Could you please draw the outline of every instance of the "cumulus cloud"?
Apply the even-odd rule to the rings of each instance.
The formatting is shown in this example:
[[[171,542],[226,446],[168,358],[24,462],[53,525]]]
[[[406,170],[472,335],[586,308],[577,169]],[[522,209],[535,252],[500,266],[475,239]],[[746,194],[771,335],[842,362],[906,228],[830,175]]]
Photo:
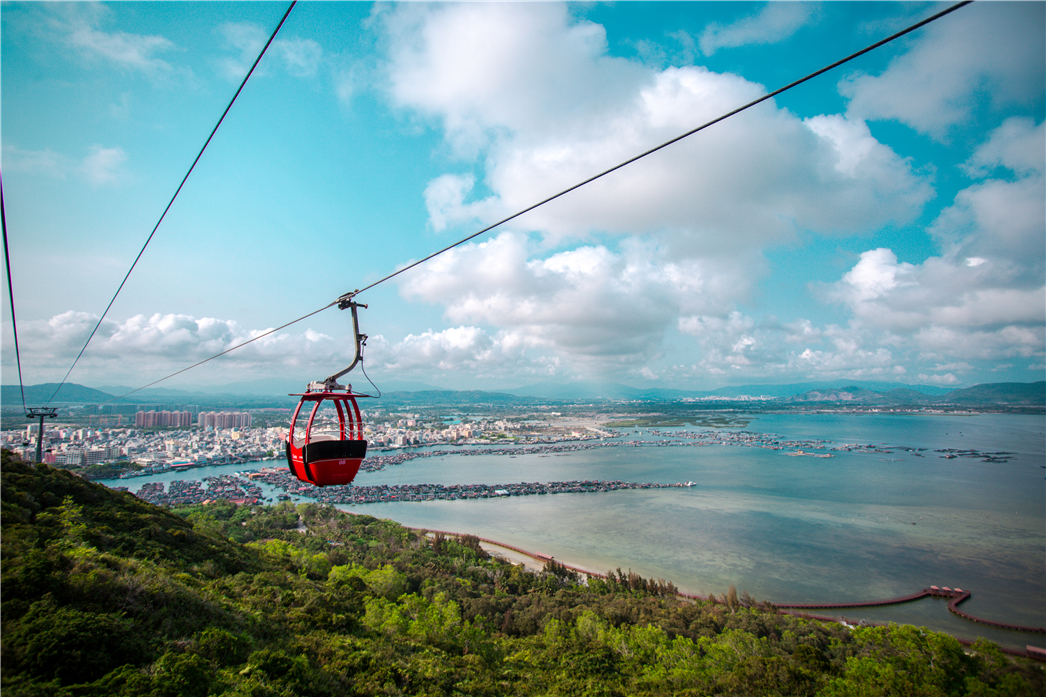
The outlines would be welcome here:
[[[98,25],[103,23],[109,11],[103,6],[84,6],[74,5],[56,8],[51,18],[51,25],[64,35],[67,45],[79,51],[88,58],[101,59],[122,67],[150,74],[168,73],[171,69],[170,64],[156,56],[174,49],[176,44],[163,36],[134,34],[120,31],[107,32]]]
[[[388,67],[393,102],[440,121],[449,144],[465,159],[484,151],[484,184],[493,194],[476,202],[467,199],[473,180],[462,174],[444,176],[430,185],[429,207],[435,229],[479,218],[485,221],[514,212],[763,94],[764,88],[735,75],[715,73],[695,66],[656,71],[638,63],[608,56],[602,27],[572,20],[563,6],[546,4],[498,5],[463,4],[434,6],[399,5],[384,18],[390,44]],[[905,160],[874,139],[864,124],[831,115],[803,121],[769,103],[626,168],[527,215],[525,224],[552,239],[583,237],[595,231],[628,234],[665,230],[692,254],[742,242],[762,243],[787,236],[795,227],[851,231],[911,220],[933,193],[925,179]]]
[[[1046,148],[1046,122],[1036,125],[1033,119],[1026,117],[1011,117],[989,135],[989,139],[977,149],[964,166],[964,170],[972,177],[987,177],[998,167],[1010,169],[1017,175],[1024,176],[1043,173]]]
[[[959,57],[967,81],[936,82],[935,50],[956,53],[973,20],[923,34],[878,77],[854,75],[841,86],[850,99],[849,112],[802,118],[770,102],[711,128],[512,221],[516,231],[454,250],[399,278],[402,295],[442,306],[448,322],[473,331],[467,351],[450,352],[440,331],[412,338],[403,356],[456,356],[473,367],[545,356],[564,366],[608,372],[634,364],[636,377],[722,374],[902,377],[913,367],[944,382],[969,370],[930,366],[962,366],[988,355],[1040,355],[1035,343],[1043,315],[1042,126],[1023,118],[1005,122],[962,166],[975,179],[930,226],[943,252],[920,263],[901,263],[891,249],[869,249],[826,294],[853,313],[848,326],[752,318],[740,313],[767,267],[763,251],[803,234],[852,235],[912,224],[935,195],[931,174],[875,137],[864,118],[898,118],[941,136],[990,90],[996,107],[1026,99],[1031,69],[1015,58],[1027,54],[1027,34],[1018,26],[1023,9],[1007,8],[984,25],[991,42],[1008,36],[1022,45],[991,56]],[[736,75],[694,66],[662,68],[610,56],[602,27],[574,16],[559,4],[395,5],[378,10],[374,24],[384,30],[389,97],[404,113],[439,125],[455,169],[432,179],[424,192],[430,225],[437,233],[493,222],[760,96],[765,88]],[[810,7],[772,4],[751,19],[705,32],[703,51],[787,38],[810,20]],[[888,99],[881,114],[868,106],[878,90],[896,89],[922,91],[907,107]],[[695,356],[694,362],[655,370],[648,365],[671,350]],[[948,352],[934,342],[944,331],[967,338]],[[989,338],[1006,337],[1016,349],[1003,349]]]
[[[107,148],[98,145],[93,145],[81,165],[81,172],[88,182],[94,185],[110,184],[118,182],[123,164],[127,161],[127,156],[121,147]]]
[[[1046,185],[1046,128],[1042,122],[1036,126],[1030,119],[1009,119],[991,133],[986,141],[965,164],[964,169],[976,178],[997,172],[999,176],[976,183],[959,193],[952,205],[945,209],[930,228],[931,233],[941,241],[946,257],[956,263],[963,259],[970,266],[993,265],[998,282],[1027,288],[1040,286],[1046,278],[1046,202],[1042,193]]]
[[[877,76],[856,72],[839,83],[840,93],[849,98],[849,115],[863,119],[895,119],[939,140],[947,140],[954,127],[966,121],[981,100],[987,101],[996,109],[1041,97],[1046,58],[1041,32],[1046,18],[1043,3],[974,3],[926,27],[907,52],[892,60],[886,70]]]
[[[899,263],[891,250],[881,248],[862,253],[860,260],[834,288],[835,298],[849,304],[856,317],[873,326],[896,332],[910,332],[926,326],[971,327],[1000,327],[1010,324],[1039,324],[1046,315],[1046,299],[1042,286],[1031,288],[1013,288],[999,287],[997,276],[990,267],[959,265],[934,257],[919,265]]]
[[[927,177],[873,135],[862,120],[829,114],[803,119],[769,102],[572,193],[513,222],[521,230],[451,252],[400,278],[404,296],[442,305],[450,323],[491,328],[499,349],[530,347],[567,362],[602,370],[659,355],[666,336],[702,334],[701,325],[732,322],[738,304],[747,300],[766,266],[761,252],[769,245],[792,239],[797,229],[835,235],[863,232],[914,220],[934,193]],[[571,17],[565,6],[549,4],[492,5],[467,3],[435,6],[406,4],[379,11],[378,20],[386,35],[390,97],[396,105],[440,124],[452,154],[466,166],[432,179],[424,193],[430,224],[436,232],[497,220],[764,94],[764,88],[739,76],[694,66],[659,69],[608,55],[603,27]],[[736,335],[728,346],[700,344],[711,365],[754,370],[761,361],[783,366],[797,356],[780,348],[795,335],[782,330],[771,343],[752,335]],[[766,9],[745,30],[767,40],[796,31],[808,17],[808,8]],[[716,47],[729,46],[737,32],[719,31]]]
[[[430,330],[417,335],[411,334],[382,353],[380,360],[383,367],[400,372],[407,372],[420,368],[428,371],[434,369],[442,371],[465,370],[472,372],[490,371],[502,362],[504,355],[496,341],[490,337],[480,328],[468,326],[459,326],[436,332]]]
[[[920,383],[925,383],[948,386],[957,384],[959,381],[957,377],[951,373],[947,373],[943,375],[933,374],[921,374],[918,375],[918,379]]]
[[[400,4],[378,17],[387,37],[390,90],[394,103],[439,120],[449,140],[461,153],[474,154],[490,140],[488,129],[499,127],[531,133],[568,129],[584,132],[593,115],[613,112],[624,96],[633,92],[639,83],[650,78],[643,68],[629,61],[608,56],[605,32],[601,26],[586,21],[572,22],[565,4],[477,3],[442,5]]]
[[[101,378],[117,368],[121,375],[135,374],[138,379],[155,379],[222,352],[265,333],[269,329],[248,329],[231,320],[200,318],[179,314],[135,315],[122,321],[104,320],[76,367],[77,373]],[[299,334],[284,332],[264,337],[218,360],[223,370],[265,371],[269,373],[283,369],[327,374],[331,365],[341,364],[349,351],[347,340],[306,329]],[[98,322],[98,316],[92,313],[68,311],[48,319],[18,323],[23,365],[28,371],[54,371],[71,364]]]
[[[665,336],[692,329],[697,318],[726,320],[749,295],[766,266],[761,251],[768,245],[790,239],[798,228],[830,234],[860,232],[913,220],[933,194],[929,181],[905,159],[874,138],[864,122],[833,114],[804,119],[768,103],[593,183],[514,222],[522,231],[450,252],[401,279],[402,294],[442,305],[449,322],[494,328],[501,345],[542,347],[556,357],[604,367],[656,355]],[[443,174],[430,182],[424,194],[431,227],[438,232],[501,218],[762,95],[764,88],[739,76],[693,66],[658,69],[608,55],[603,27],[571,17],[565,6],[549,4],[492,5],[467,3],[436,6],[405,4],[381,11],[379,22],[386,32],[390,97],[396,105],[439,123],[454,156],[482,168]],[[757,362],[759,347],[740,336],[721,356],[737,365]],[[760,21],[785,17],[768,8]],[[488,194],[475,196],[480,180]]]
[[[808,3],[769,2],[759,12],[728,25],[713,23],[708,25],[703,31],[699,40],[700,49],[706,56],[710,56],[720,49],[742,46],[773,43],[787,39],[808,23],[814,12],[813,5]]]
[[[532,245],[524,234],[505,232],[486,242],[459,247],[406,274],[400,286],[404,296],[443,304],[448,321],[499,327],[498,342],[504,350],[544,349],[596,365],[616,365],[649,352],[673,321],[675,310],[687,303],[700,303],[695,290],[708,281],[709,274],[694,267],[668,263],[657,267],[649,255],[658,252],[634,246],[622,254],[597,244],[532,259]]]
[[[160,56],[179,50],[178,46],[165,36],[119,31],[110,31],[106,27],[112,20],[112,10],[101,3],[39,3],[22,9],[32,21],[27,30],[73,53],[82,61],[93,66],[105,65],[140,74],[152,78],[165,78],[185,71],[174,67]]]
[[[756,319],[735,311],[726,317],[704,316],[683,317],[679,323],[679,330],[696,341],[694,354],[700,358],[692,364],[674,366],[672,372],[676,379],[694,379],[706,375],[724,376],[735,380],[778,379],[783,375],[804,379],[824,379],[841,378],[858,380],[869,379],[902,380],[908,373],[906,366],[912,357],[905,352],[886,346],[868,331],[835,325],[817,327],[807,319],[782,324],[773,318]]]
[[[943,253],[919,264],[901,263],[891,249],[879,248],[862,253],[858,262],[830,291],[834,298],[850,307],[858,324],[909,339],[925,356],[961,359],[939,370],[963,370],[967,360],[1041,356],[1046,345],[1046,211],[1044,171],[1043,127],[1025,119],[1010,119],[992,132],[963,168],[973,176],[984,176],[1002,169],[1001,177],[977,182],[958,193],[953,204],[944,208],[929,230],[940,241]],[[1036,149],[1030,156],[1024,149],[1028,146]]]

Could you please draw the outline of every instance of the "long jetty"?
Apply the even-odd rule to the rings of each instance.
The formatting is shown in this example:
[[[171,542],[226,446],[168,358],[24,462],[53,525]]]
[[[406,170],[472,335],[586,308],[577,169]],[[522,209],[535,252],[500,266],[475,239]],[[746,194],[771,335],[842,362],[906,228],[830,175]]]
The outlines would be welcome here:
[[[774,607],[784,610],[837,609],[886,606],[907,603],[926,597],[939,597],[950,598],[947,607],[950,612],[967,620],[988,626],[1030,633],[1046,634],[1046,627],[1036,627],[995,621],[975,616],[958,609],[958,605],[970,598],[972,593],[966,590],[933,585],[918,592],[904,596],[886,599],[858,602],[789,604],[773,603]],[[553,557],[530,551],[508,544],[480,537],[476,538],[481,542],[511,550],[541,562],[555,561]],[[606,578],[605,574],[567,564],[559,563],[566,568],[590,576]],[[432,533],[438,533],[451,537],[461,537],[460,533],[417,528]],[[682,593],[678,594],[692,599],[707,599],[697,595]]]
[[[971,597],[971,592],[957,588],[939,587],[934,585],[912,594],[895,598],[860,602],[791,604],[776,604],[777,608],[798,610],[811,609],[832,609],[885,606],[906,603],[926,597],[941,597],[950,598],[947,607],[949,611],[960,617],[981,624],[1011,630],[1034,633],[1046,634],[1046,627],[1035,627],[994,621],[972,615],[959,609],[957,606]]]

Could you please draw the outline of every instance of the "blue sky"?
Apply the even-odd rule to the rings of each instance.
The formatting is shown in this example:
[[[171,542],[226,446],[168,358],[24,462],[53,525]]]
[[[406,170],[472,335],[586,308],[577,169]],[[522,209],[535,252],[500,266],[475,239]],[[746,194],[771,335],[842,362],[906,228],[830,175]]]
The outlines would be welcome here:
[[[1046,18],[1043,3],[977,3],[361,294],[367,372],[380,383],[422,382],[452,389],[490,389],[579,380],[699,389],[735,384],[847,379],[953,386],[1042,379],[1046,371],[1046,211],[1044,118]],[[840,58],[947,6],[933,3],[338,3],[301,2],[295,9],[213,140],[70,379],[80,384],[140,386],[318,308],[572,184]],[[279,3],[14,3],[2,4],[2,172],[23,371],[27,384],[61,380],[286,5]],[[173,389],[273,378],[307,381],[340,369],[348,360],[349,315],[334,308],[163,384]],[[4,293],[3,383],[16,384],[10,314]]]

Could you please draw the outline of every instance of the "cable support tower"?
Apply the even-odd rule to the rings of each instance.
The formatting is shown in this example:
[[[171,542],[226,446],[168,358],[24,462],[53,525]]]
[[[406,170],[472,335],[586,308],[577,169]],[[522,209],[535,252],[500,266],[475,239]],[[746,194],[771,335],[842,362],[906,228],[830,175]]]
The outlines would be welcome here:
[[[971,4],[974,0],[964,0],[841,59],[682,134],[673,138],[527,207],[394,272],[362,288],[345,293],[327,305],[240,344],[114,399],[119,399],[167,380],[214,359],[227,354],[259,339],[293,325],[336,305],[341,309],[350,308],[356,296],[471,240],[544,205],[710,127],[866,54],[941,18],[964,6]]]
[[[110,301],[75,359],[55,391],[48,400],[46,404],[50,404],[57,395],[93,338],[130,276],[186,182],[249,79],[296,4],[297,0],[293,0],[278,24],[263,47],[197,155],[164,210]]]

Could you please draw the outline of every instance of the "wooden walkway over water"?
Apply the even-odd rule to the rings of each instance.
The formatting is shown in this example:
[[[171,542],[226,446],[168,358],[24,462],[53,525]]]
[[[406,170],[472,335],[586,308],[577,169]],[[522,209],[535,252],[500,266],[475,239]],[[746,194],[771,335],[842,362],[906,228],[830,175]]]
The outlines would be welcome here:
[[[1017,631],[1041,634],[1046,634],[1046,627],[1035,627],[995,621],[975,616],[961,610],[957,607],[972,596],[971,592],[966,590],[933,585],[918,592],[909,595],[892,598],[860,602],[790,604],[773,604],[778,610],[794,610],[839,609],[867,607],[881,607],[911,602],[927,597],[941,597],[950,599],[947,605],[948,610],[961,618],[987,626]],[[517,552],[540,562],[555,562],[554,558],[543,554],[533,552],[511,545],[483,538],[476,538],[481,542]],[[1025,652],[1004,647],[999,648],[1006,653],[1027,657],[1042,661],[1046,659],[1046,650],[1028,645]],[[586,569],[560,563],[563,567],[588,576],[606,578],[606,575]],[[430,533],[439,533],[452,537],[460,537],[460,533],[424,529]],[[682,597],[703,600],[709,599],[698,595],[679,593]],[[810,615],[814,620],[839,621],[835,618]],[[961,643],[972,645],[972,641],[957,637]]]
[[[949,611],[958,616],[968,620],[988,626],[1017,631],[1046,634],[1046,627],[1034,627],[994,621],[975,616],[958,609],[958,605],[962,603],[971,597],[971,592],[956,588],[931,586],[911,595],[894,598],[861,602],[793,604],[774,604],[781,609],[832,609],[887,606],[911,602],[926,597],[941,597],[950,598],[947,606]]]

